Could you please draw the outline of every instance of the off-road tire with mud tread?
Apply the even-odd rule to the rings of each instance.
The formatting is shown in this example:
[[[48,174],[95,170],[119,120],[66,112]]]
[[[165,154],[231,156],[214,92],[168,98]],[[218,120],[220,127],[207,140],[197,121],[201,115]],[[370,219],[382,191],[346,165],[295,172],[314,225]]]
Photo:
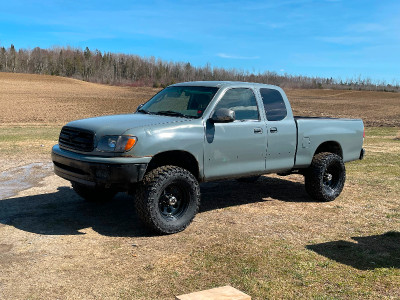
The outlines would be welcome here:
[[[341,157],[336,154],[325,152],[314,155],[311,165],[305,173],[305,188],[308,194],[314,199],[318,201],[332,201],[339,196],[343,189],[346,177],[345,166]]]
[[[80,196],[86,200],[92,202],[106,202],[112,200],[114,196],[115,196],[117,192],[111,189],[105,188],[94,187],[86,186],[82,184],[75,182],[71,182],[73,190]]]
[[[185,229],[191,223],[199,209],[200,201],[200,189],[198,181],[188,170],[172,165],[165,165],[152,170],[144,176],[143,180],[138,186],[135,193],[135,200],[136,210],[139,217],[147,227],[160,234],[170,234],[179,232]],[[173,217],[165,216],[164,212],[160,209],[161,202],[167,190],[172,186],[176,186],[186,195],[185,206],[183,206],[180,213]]]

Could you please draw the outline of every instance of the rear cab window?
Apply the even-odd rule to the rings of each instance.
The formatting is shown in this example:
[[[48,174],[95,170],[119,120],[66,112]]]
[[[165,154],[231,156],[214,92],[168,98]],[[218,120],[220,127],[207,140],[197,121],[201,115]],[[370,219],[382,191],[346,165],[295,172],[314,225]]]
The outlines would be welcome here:
[[[266,88],[262,88],[261,87],[260,92],[262,98],[265,111],[266,115],[268,121],[279,121],[284,119],[287,115],[287,111],[286,106],[281,94],[278,90]]]

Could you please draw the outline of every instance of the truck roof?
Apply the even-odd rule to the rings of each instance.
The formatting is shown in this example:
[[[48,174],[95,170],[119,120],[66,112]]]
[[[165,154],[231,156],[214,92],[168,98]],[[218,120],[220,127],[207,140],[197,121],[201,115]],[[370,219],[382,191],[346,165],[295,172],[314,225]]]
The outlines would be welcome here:
[[[278,86],[266,84],[250,82],[230,81],[193,81],[189,82],[184,82],[171,85],[172,86],[197,86],[218,87],[231,87],[241,85],[239,86],[246,87],[259,87],[272,88],[276,89],[279,88]]]

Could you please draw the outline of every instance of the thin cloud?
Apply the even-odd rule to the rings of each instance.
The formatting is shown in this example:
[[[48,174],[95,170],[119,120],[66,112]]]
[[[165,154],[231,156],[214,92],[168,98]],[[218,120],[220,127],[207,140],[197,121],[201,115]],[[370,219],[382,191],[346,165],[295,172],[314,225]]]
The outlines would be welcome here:
[[[311,3],[314,1],[312,0],[288,0],[286,1],[273,1],[267,2],[267,1],[260,3],[247,3],[247,5],[241,7],[242,10],[249,10],[253,11],[256,10],[275,9],[281,7],[287,6],[289,7],[295,5],[299,5]],[[237,3],[232,4],[237,6]]]
[[[370,42],[370,38],[361,36],[330,36],[332,37],[327,36],[325,37],[318,37],[317,39],[321,41],[335,44],[346,45],[350,45],[362,43]]]
[[[352,31],[362,33],[382,32],[387,30],[387,27],[383,26],[382,24],[376,23],[360,23],[356,24],[353,24],[349,26],[349,30]]]
[[[261,57],[257,56],[243,56],[233,55],[222,53],[218,53],[217,56],[222,58],[231,59],[236,59],[249,60],[258,59]]]
[[[257,24],[261,26],[264,26],[271,29],[280,29],[286,27],[291,24],[287,23],[280,22],[282,23],[276,22],[277,23],[269,22],[258,22]]]

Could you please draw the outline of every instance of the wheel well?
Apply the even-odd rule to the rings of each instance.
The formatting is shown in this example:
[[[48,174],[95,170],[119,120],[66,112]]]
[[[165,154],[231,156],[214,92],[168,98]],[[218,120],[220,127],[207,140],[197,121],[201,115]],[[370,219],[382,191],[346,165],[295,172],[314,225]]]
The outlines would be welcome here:
[[[343,153],[340,144],[334,141],[329,141],[322,143],[316,150],[314,154],[315,155],[322,152],[328,152],[336,154],[343,158]]]
[[[156,154],[152,159],[149,164],[146,172],[150,171],[158,167],[166,165],[172,165],[184,168],[190,172],[199,180],[199,167],[198,162],[194,156],[188,152],[176,150],[177,151],[169,151]]]

